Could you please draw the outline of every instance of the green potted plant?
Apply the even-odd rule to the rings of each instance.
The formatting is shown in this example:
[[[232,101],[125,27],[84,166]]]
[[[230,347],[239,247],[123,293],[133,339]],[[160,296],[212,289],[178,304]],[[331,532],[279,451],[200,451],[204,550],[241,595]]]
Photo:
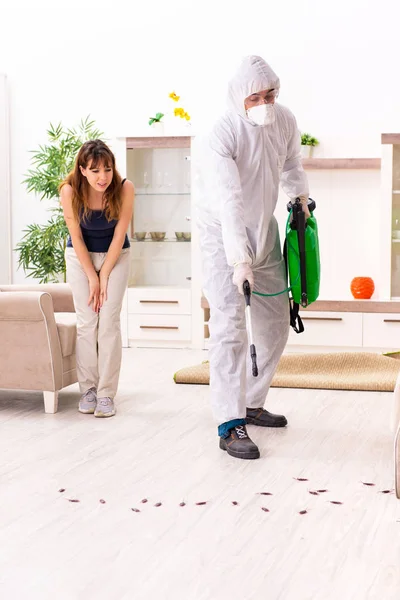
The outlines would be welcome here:
[[[319,144],[319,141],[314,137],[307,133],[302,133],[301,136],[301,144],[302,154],[304,158],[311,158],[313,154],[313,148]]]
[[[73,168],[76,155],[81,146],[85,141],[99,138],[104,134],[95,128],[95,123],[87,117],[74,129],[64,128],[61,123],[56,126],[51,125],[47,132],[49,144],[39,146],[38,150],[32,151],[33,156],[31,162],[33,167],[28,172],[23,182],[26,186],[29,193],[33,192],[40,195],[40,200],[52,200],[52,206],[48,209],[52,217],[44,224],[31,224],[23,231],[24,235],[14,250],[19,254],[18,268],[23,268],[26,275],[38,279],[40,283],[66,281],[66,271],[64,255],[68,234],[59,200],[58,186],[61,182]]]
[[[154,129],[160,134],[164,133],[163,132],[164,126],[164,122],[163,124],[162,119],[165,115],[161,112],[157,112],[155,116],[150,118],[149,121],[149,125]]]

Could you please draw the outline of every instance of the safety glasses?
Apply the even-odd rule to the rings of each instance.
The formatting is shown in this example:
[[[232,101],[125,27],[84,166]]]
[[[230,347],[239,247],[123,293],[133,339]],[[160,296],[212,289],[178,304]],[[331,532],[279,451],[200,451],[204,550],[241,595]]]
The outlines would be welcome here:
[[[264,91],[257,93],[251,94],[247,99],[246,97],[246,102],[250,104],[256,105],[264,103],[269,104],[274,102],[278,96],[279,91],[275,89],[271,89],[273,90]]]

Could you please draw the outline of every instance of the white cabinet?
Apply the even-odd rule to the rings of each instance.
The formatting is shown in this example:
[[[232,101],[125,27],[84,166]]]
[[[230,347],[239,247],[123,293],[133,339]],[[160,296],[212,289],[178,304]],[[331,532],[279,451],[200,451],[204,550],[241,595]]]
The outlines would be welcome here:
[[[376,347],[400,349],[400,314],[392,313],[371,313],[363,315],[363,345],[367,347]]]
[[[379,211],[380,226],[379,230],[381,250],[381,278],[380,285],[381,297],[387,299],[400,299],[400,293],[400,134],[382,134],[381,192],[382,196]]]
[[[192,227],[191,152],[192,138],[187,136],[164,137],[135,137],[119,138],[115,145],[117,162],[121,172],[135,184],[135,199],[134,212],[129,234],[131,246],[131,267],[126,300],[122,316],[125,321],[124,346],[132,346],[185,348],[192,346],[194,336],[193,331],[192,308],[194,301],[192,286],[193,264],[196,260],[192,251]],[[200,291],[197,302],[200,307]]]
[[[310,351],[337,351],[341,350],[356,351],[371,351],[400,350],[400,301],[373,301],[366,300],[332,301],[318,300],[308,308],[299,310],[305,329],[303,333],[297,335],[291,327],[286,350],[293,352]],[[208,322],[210,315],[207,299],[202,298],[202,306],[204,313],[204,348],[208,348]]]
[[[363,344],[363,316],[361,313],[337,312],[314,312],[307,310],[306,314],[301,313],[305,331],[298,335],[291,327],[289,336],[288,345],[321,346],[343,347],[348,346],[361,347]]]
[[[163,286],[161,287],[130,287],[127,291],[127,313],[128,345],[146,347],[166,347],[175,348],[190,346],[192,337],[191,328],[192,323],[191,310],[191,290],[172,287]]]
[[[299,311],[306,331],[297,335],[292,329],[289,336],[288,345],[293,347],[310,346],[329,348],[341,347],[350,349],[391,350],[400,350],[400,311],[400,302],[367,301],[317,301],[308,309]],[[311,311],[312,306],[317,310]],[[385,308],[391,312],[384,312]]]
[[[154,347],[185,347],[190,346],[192,337],[191,330],[191,290],[164,286],[162,287],[130,287],[127,291],[127,333],[129,346]]]

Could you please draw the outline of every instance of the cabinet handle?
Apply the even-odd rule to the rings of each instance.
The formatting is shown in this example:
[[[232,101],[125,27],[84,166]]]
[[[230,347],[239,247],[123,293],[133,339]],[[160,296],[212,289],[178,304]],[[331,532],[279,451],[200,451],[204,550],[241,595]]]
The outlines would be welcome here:
[[[169,301],[163,300],[141,300],[138,302],[145,304],[179,304],[179,301],[173,300]]]
[[[307,320],[330,321],[341,321],[344,319],[337,317],[313,317],[301,316],[302,321],[303,320]]]
[[[398,319],[384,319],[384,322],[387,323],[400,323],[400,320]]]
[[[166,330],[177,330],[180,328],[176,326],[140,326],[140,329],[147,329]]]

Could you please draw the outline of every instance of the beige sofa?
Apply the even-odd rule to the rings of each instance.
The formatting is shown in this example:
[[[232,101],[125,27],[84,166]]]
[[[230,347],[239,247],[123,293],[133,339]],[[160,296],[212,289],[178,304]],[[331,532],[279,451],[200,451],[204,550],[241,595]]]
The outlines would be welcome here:
[[[77,381],[75,353],[76,339],[76,318],[72,295],[69,284],[58,284],[26,285],[0,285],[0,389],[43,390],[45,413],[57,413],[59,390]]]

